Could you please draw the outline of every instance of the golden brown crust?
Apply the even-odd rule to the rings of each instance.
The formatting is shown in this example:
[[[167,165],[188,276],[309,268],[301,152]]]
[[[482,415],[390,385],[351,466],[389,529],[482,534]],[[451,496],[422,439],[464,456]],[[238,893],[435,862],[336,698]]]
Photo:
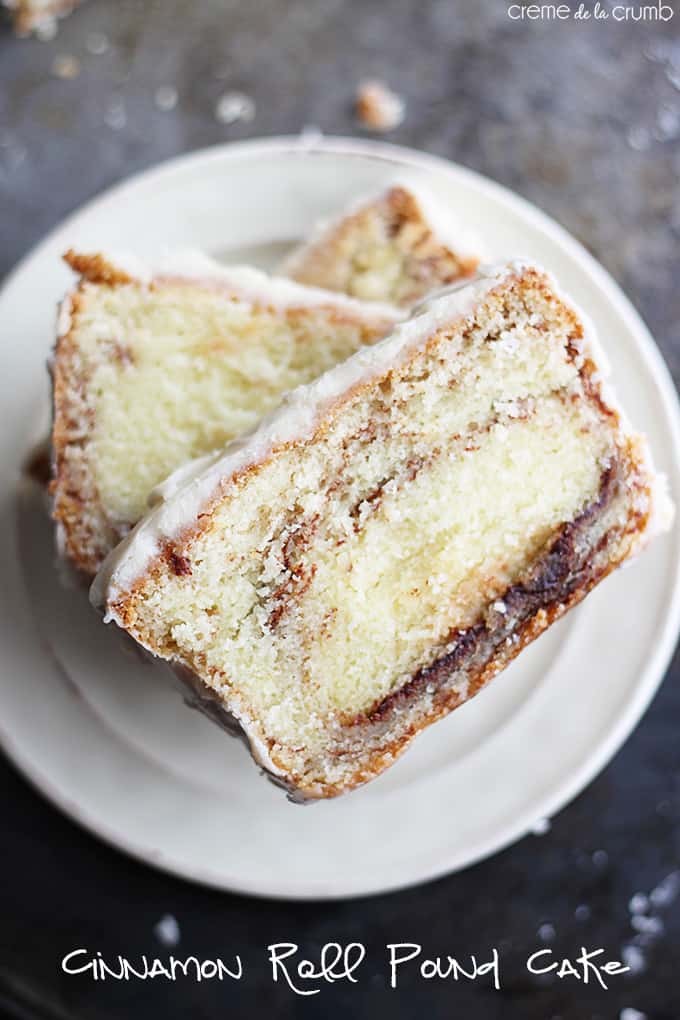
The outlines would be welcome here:
[[[53,404],[52,452],[53,476],[49,489],[52,500],[52,516],[57,523],[64,552],[76,568],[88,577],[92,577],[109,549],[122,536],[117,534],[103,512],[93,476],[84,452],[87,436],[92,427],[92,412],[86,401],[88,373],[79,356],[74,336],[82,299],[82,285],[68,298],[70,323],[68,331],[57,338],[52,370]]]
[[[52,515],[57,525],[61,551],[78,570],[90,580],[95,575],[106,555],[125,535],[134,522],[121,525],[111,521],[102,504],[87,453],[88,438],[94,424],[94,412],[87,399],[91,368],[79,354],[77,332],[85,291],[89,285],[118,286],[136,282],[133,278],[114,265],[101,254],[82,254],[70,249],[63,255],[64,261],[81,277],[76,287],[65,299],[69,329],[57,337],[52,368],[53,408],[52,446],[53,476],[49,489],[52,500]]]
[[[101,254],[85,254],[69,249],[63,256],[64,261],[83,279],[91,283],[112,286],[137,282],[134,278],[119,267],[113,264]]]

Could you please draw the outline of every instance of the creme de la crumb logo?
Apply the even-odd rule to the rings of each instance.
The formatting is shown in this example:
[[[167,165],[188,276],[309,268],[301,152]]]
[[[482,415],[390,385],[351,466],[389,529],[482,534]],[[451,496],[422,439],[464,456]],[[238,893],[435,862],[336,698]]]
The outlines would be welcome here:
[[[612,2],[603,3],[598,0],[595,4],[577,3],[512,3],[508,5],[507,14],[511,21],[566,21],[629,22],[666,23],[674,17],[674,7],[660,0],[649,4],[623,4]]]

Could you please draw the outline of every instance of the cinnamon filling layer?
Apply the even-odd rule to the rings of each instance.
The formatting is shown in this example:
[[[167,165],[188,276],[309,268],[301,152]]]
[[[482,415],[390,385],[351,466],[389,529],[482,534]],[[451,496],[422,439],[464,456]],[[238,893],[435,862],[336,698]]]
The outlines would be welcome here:
[[[389,715],[426,691],[432,695],[435,703],[453,693],[459,702],[470,698],[481,685],[481,675],[486,664],[502,645],[519,645],[522,628],[541,610],[548,611],[566,605],[576,591],[588,590],[599,580],[601,571],[598,561],[604,549],[618,534],[618,526],[603,530],[602,521],[618,493],[620,485],[615,468],[610,466],[602,472],[599,494],[574,520],[560,526],[545,550],[520,580],[510,586],[495,599],[473,625],[463,630],[457,629],[448,634],[444,652],[436,656],[431,663],[417,670],[405,685],[348,722],[353,726],[384,721]]]

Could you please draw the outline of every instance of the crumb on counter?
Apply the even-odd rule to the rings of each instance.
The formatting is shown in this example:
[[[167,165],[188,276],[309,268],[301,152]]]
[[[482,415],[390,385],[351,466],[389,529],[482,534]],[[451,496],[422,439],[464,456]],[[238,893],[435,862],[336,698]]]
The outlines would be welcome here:
[[[404,118],[405,110],[405,104],[403,98],[393,91],[384,83],[378,80],[365,80],[358,86],[356,97],[356,112],[359,119],[365,127],[373,131],[386,132],[395,128],[401,124]]]
[[[66,80],[71,80],[76,78],[80,75],[81,67],[80,62],[76,57],[68,55],[58,55],[54,60],[52,66],[52,72],[55,77]]]
[[[154,96],[154,102],[156,107],[163,112],[168,112],[172,110],[177,106],[178,100],[178,91],[173,85],[162,85],[156,89]]]
[[[217,102],[215,108],[215,117],[218,122],[229,125],[239,121],[248,122],[253,120],[256,110],[255,102],[252,97],[241,92],[231,91],[222,95]]]

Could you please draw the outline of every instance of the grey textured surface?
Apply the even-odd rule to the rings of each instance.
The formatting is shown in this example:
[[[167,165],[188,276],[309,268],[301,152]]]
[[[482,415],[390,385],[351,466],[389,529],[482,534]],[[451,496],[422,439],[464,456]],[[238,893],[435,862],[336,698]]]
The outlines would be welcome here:
[[[0,29],[0,275],[68,212],[111,183],[169,156],[230,139],[297,132],[311,124],[330,134],[363,134],[352,113],[353,89],[365,76],[383,77],[407,102],[406,120],[387,138],[458,160],[519,191],[567,226],[611,270],[647,320],[677,377],[680,370],[680,289],[677,285],[680,222],[680,12],[669,24],[604,22],[512,23],[503,0],[324,0],[286,3],[281,0],[88,0],[50,42],[19,41]],[[2,764],[5,800],[0,859],[0,893],[0,1003],[11,1016],[117,1017],[254,1015],[374,1016],[389,1008],[397,1020],[425,1009],[430,1017],[473,1016],[482,1020],[616,1019],[625,1007],[638,1008],[652,1020],[676,1020],[680,1015],[680,899],[654,910],[665,930],[644,933],[633,926],[627,901],[680,867],[680,700],[677,661],[651,711],[613,764],[540,838],[532,837],[468,872],[410,892],[366,902],[300,908],[214,894],[159,875],[108,850],[61,818]],[[484,953],[497,944],[506,960],[504,990],[495,994],[487,986],[430,984],[411,978],[394,994],[375,965],[358,986],[338,985],[309,1000],[298,1000],[269,981],[263,947],[276,939],[293,939],[311,950],[328,940],[362,939],[377,960],[390,940],[423,942],[431,952]],[[60,955],[80,944],[113,955],[161,952],[152,927],[168,911],[180,920],[183,951],[207,957],[239,947],[250,964],[248,981],[234,988],[187,984],[173,986],[171,1002],[158,984],[104,985],[59,975]],[[544,924],[554,926],[556,951],[573,953],[583,944],[619,957],[624,946],[644,968],[603,990],[591,983],[531,979],[522,967]],[[214,115],[221,94],[241,90],[256,101],[253,121],[223,124]],[[54,76],[53,65],[59,55],[78,58],[81,72],[69,81]],[[178,90],[175,109],[159,110],[155,92],[166,85]]]
[[[680,15],[669,25],[579,21],[518,23],[508,19],[504,0],[427,0],[374,0],[298,2],[214,0],[91,0],[62,25],[55,41],[14,41],[7,32],[0,38],[0,200],[4,211],[0,272],[66,213],[112,182],[167,157],[224,140],[296,132],[311,124],[330,134],[361,133],[351,111],[354,88],[366,75],[384,78],[407,100],[407,119],[388,139],[456,159],[515,189],[552,214],[599,256],[647,317],[663,345],[680,317],[680,296],[672,284],[680,218],[677,182],[680,164]],[[252,122],[223,125],[214,116],[219,96],[234,89],[252,96],[257,108]],[[61,55],[74,56],[82,63],[78,78],[63,81],[53,75],[53,61]],[[156,89],[170,85],[178,90],[177,108],[164,112],[155,105]],[[90,54],[93,33],[104,33],[110,47],[104,54]]]

